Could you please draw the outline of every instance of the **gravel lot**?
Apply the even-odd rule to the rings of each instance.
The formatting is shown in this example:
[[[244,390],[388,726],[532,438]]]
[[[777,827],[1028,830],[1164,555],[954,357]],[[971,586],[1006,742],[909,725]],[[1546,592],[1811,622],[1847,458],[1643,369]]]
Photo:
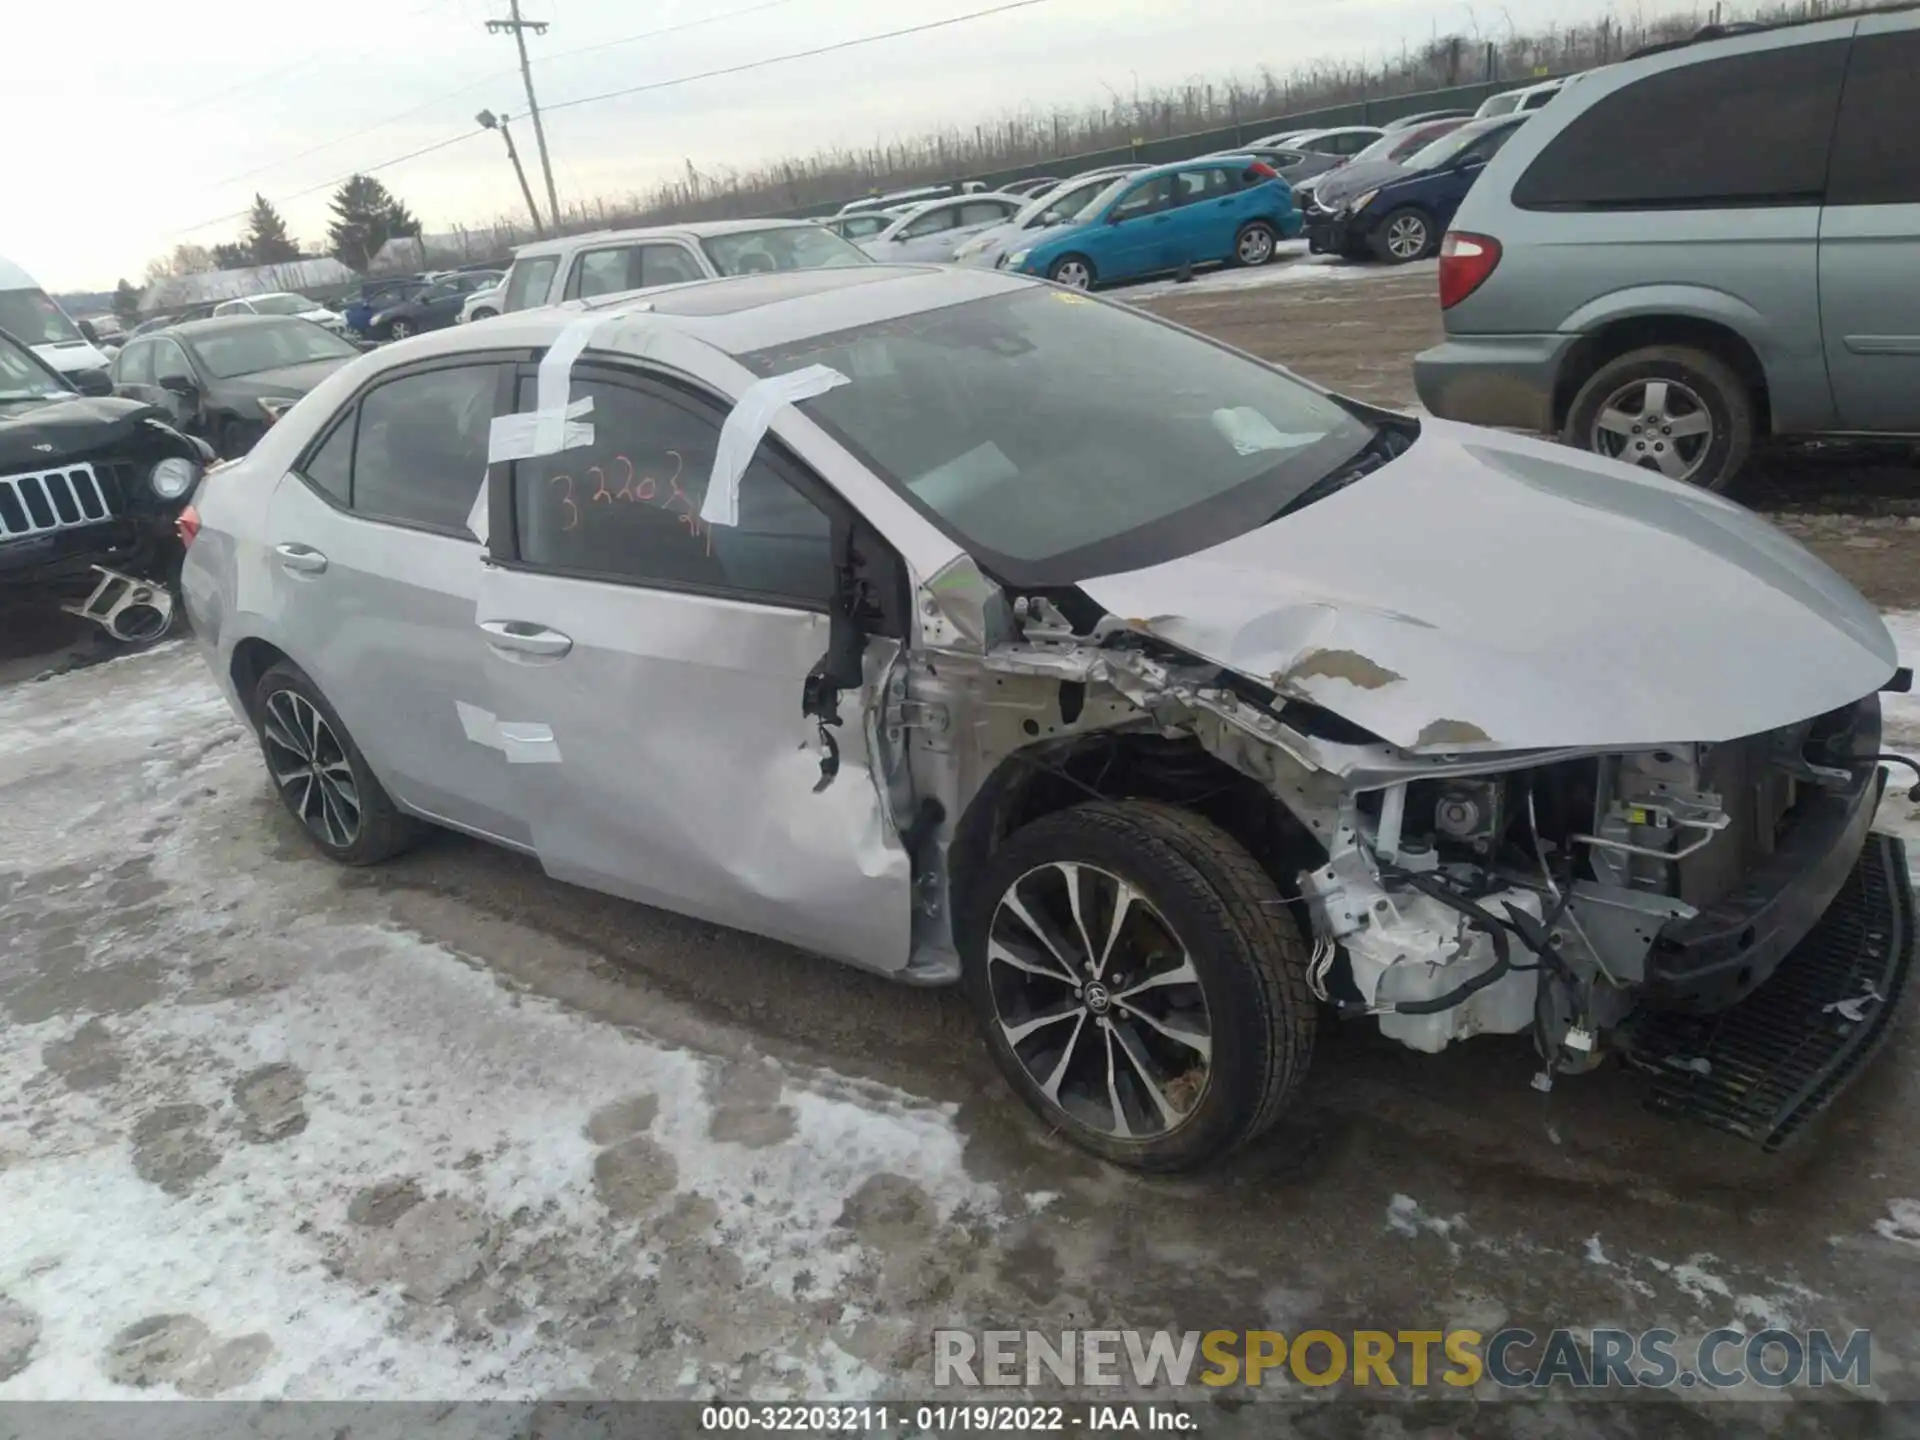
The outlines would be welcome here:
[[[1088,1161],[1031,1123],[985,1060],[957,994],[904,990],[770,943],[555,884],[527,860],[448,834],[382,871],[342,872],[314,856],[270,794],[258,755],[185,644],[32,683],[19,677],[58,666],[60,636],[38,634],[0,695],[0,1398],[926,1395],[932,1327],[1408,1328],[1660,1324],[1694,1337],[1720,1324],[1873,1327],[1877,1391],[1920,1399],[1920,1166],[1908,1134],[1920,1091],[1911,1023],[1823,1125],[1777,1157],[1648,1117],[1636,1079],[1614,1067],[1536,1093],[1525,1039],[1483,1039],[1423,1058],[1349,1028],[1327,1034],[1303,1103],[1275,1134],[1222,1172],[1180,1181],[1142,1181]],[[1405,358],[1436,332],[1429,274],[1337,278],[1330,268],[1155,287],[1135,299],[1370,399],[1408,404]],[[1874,470],[1878,513],[1831,514],[1837,462],[1825,455],[1769,467],[1770,504],[1887,607],[1913,607],[1915,530],[1888,466]],[[1475,1425],[1483,1433],[1586,1435],[1590,1421],[1505,1407]],[[1920,749],[1920,701],[1894,700],[1889,748]],[[1265,1432],[1252,1411],[1221,1409],[1211,1433]],[[1920,833],[1920,810],[1894,797],[1881,824]],[[1908,661],[1920,663],[1920,615],[1898,615]]]

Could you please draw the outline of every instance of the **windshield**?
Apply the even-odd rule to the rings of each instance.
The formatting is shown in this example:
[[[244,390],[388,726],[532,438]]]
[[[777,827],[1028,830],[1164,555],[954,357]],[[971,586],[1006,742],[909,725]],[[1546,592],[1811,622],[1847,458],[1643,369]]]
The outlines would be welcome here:
[[[215,377],[225,379],[316,361],[337,358],[351,358],[360,353],[355,347],[312,322],[288,319],[262,325],[249,325],[193,337],[189,345],[201,365]]]
[[[317,308],[313,302],[302,296],[288,293],[266,295],[250,298],[249,303],[255,313],[266,315],[298,315]]]
[[[700,244],[716,271],[723,276],[872,264],[865,254],[837,234],[819,226],[788,226],[765,230],[740,232],[703,239]]]
[[[66,386],[29,352],[0,337],[0,403],[37,399],[70,393]]]
[[[79,343],[83,338],[67,317],[45,293],[36,289],[0,290],[0,328],[28,346]]]
[[[1037,224],[1046,225],[1069,223],[1088,211],[1115,183],[1112,177],[1100,177],[1089,181],[1072,182],[1047,192],[1016,215],[1014,223],[1023,229]]]
[[[1482,125],[1468,125],[1453,131],[1407,157],[1402,162],[1407,169],[1418,171],[1433,169],[1451,159],[1488,132],[1491,127]]]
[[[1257,527],[1368,445],[1374,432],[1339,403],[1280,372],[1127,309],[1048,287],[1035,286],[749,355],[744,363],[763,376],[824,363],[852,380],[800,406],[987,565],[1012,583],[1057,585],[1173,559]]]

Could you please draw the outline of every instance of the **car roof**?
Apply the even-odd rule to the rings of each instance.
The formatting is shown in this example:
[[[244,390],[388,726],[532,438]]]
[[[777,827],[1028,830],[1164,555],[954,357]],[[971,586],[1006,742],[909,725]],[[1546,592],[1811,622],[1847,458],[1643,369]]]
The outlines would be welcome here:
[[[277,326],[292,323],[312,324],[297,316],[242,314],[186,321],[168,328],[168,334],[180,338],[193,339],[266,326]]]
[[[646,327],[666,325],[727,354],[738,355],[1023,289],[1040,288],[1043,282],[997,270],[926,265],[876,264],[779,272],[700,281],[512,312],[489,320],[481,332],[460,326],[434,332],[372,354],[396,365],[430,357],[460,355],[476,349],[545,348],[585,312],[631,306],[639,312],[611,323],[596,336],[592,348],[639,354]]]
[[[1032,197],[995,192],[958,193],[932,198],[903,207],[892,213],[895,224],[916,218],[922,214],[951,205],[986,200],[1006,202],[1018,208],[1023,208]]]
[[[628,229],[598,231],[534,242],[516,247],[515,259],[566,254],[585,246],[661,239],[701,239],[742,232],[807,227],[820,223],[815,221],[782,219],[749,219],[694,222]]]

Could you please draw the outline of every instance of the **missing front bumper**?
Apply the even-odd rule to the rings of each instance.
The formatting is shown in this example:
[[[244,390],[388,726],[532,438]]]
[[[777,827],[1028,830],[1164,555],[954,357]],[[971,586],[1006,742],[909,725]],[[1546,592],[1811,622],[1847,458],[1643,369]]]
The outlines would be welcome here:
[[[1835,897],[1809,933],[1788,953],[1770,979],[1744,1001],[1716,1015],[1644,1012],[1625,1037],[1628,1061],[1655,1075],[1648,1108],[1673,1118],[1695,1121],[1777,1150],[1855,1078],[1887,1036],[1912,968],[1915,937],[1915,904],[1903,842],[1888,835],[1871,834]]]

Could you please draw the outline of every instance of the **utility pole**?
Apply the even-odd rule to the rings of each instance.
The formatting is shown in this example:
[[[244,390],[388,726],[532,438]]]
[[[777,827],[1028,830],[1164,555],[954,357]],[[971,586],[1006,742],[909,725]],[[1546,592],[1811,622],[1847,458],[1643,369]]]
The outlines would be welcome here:
[[[508,116],[496,116],[489,110],[483,110],[476,117],[476,121],[484,128],[498,128],[504,140],[508,154],[530,213],[536,238],[544,238],[545,229],[533,195],[508,127]]]
[[[514,36],[538,150],[546,184],[554,233],[560,233],[561,216],[547,142],[536,99],[524,34],[528,29],[543,35],[548,27],[547,22],[527,22],[520,17],[519,0],[509,0],[511,18],[506,20],[490,20],[485,23],[489,33],[510,32]]]

